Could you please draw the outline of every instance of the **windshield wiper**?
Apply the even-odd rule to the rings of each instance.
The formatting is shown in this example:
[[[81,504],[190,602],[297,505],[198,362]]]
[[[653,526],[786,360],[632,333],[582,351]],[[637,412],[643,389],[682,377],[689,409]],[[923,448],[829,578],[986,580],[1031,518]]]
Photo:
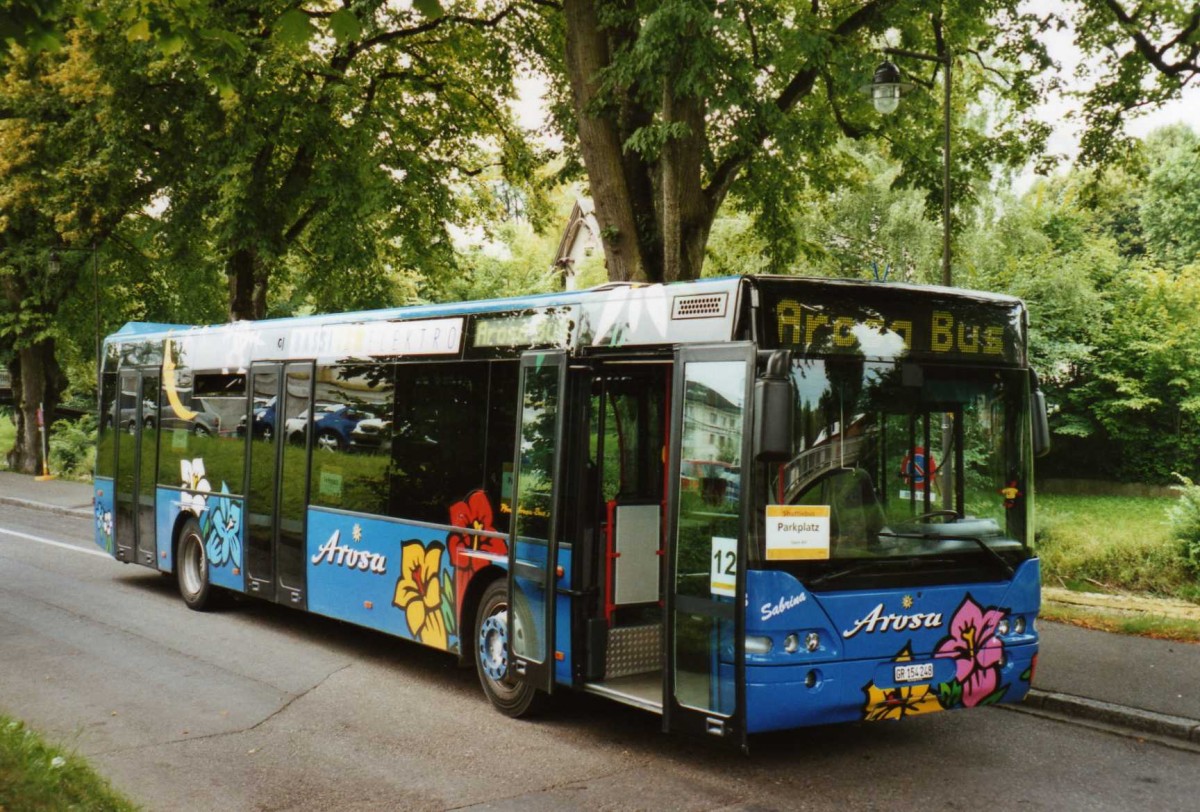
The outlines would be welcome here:
[[[806,581],[806,585],[811,589],[820,584],[872,569],[891,570],[914,566],[927,566],[933,564],[947,564],[952,563],[952,559],[923,556],[906,556],[893,558],[875,558],[859,561],[840,570],[826,573],[810,581]]]
[[[956,541],[968,541],[974,543],[987,553],[991,558],[997,562],[1008,577],[1014,577],[1015,569],[995,550],[981,537],[969,535],[943,535],[923,533],[899,533],[891,531],[882,531],[876,534],[881,537],[927,540]]]
[[[862,571],[878,564],[878,561],[872,561],[855,564],[838,571],[826,573],[806,583],[810,590],[820,584],[838,579]]]

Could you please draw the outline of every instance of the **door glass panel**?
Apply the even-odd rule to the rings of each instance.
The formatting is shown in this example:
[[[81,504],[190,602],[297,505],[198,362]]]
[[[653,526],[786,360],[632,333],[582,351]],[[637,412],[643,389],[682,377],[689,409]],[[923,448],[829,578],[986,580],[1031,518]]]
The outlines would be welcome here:
[[[155,501],[159,419],[158,404],[159,376],[155,374],[147,374],[142,377],[140,406],[141,434],[137,449],[140,459],[138,481],[138,530],[139,561],[143,563],[154,563],[156,523]]]
[[[545,658],[546,579],[553,504],[553,482],[558,406],[558,386],[559,366],[547,365],[540,368],[526,367],[523,391],[514,529],[516,540],[514,581],[515,621],[511,644],[515,655],[540,664]]]
[[[734,673],[735,594],[741,485],[743,420],[746,366],[743,361],[689,362],[685,368],[680,477],[678,491],[680,503],[676,544],[674,641],[675,697],[680,704],[720,715],[732,715],[736,705]]]
[[[114,425],[114,419],[118,390],[117,374],[105,373],[102,378],[100,412],[100,423],[97,436],[96,477],[115,477],[115,446],[118,433]]]
[[[127,549],[133,547],[135,536],[134,494],[137,468],[136,450],[138,422],[138,402],[140,398],[140,388],[137,373],[124,373],[119,376],[119,390],[114,409],[117,437],[117,467],[114,490],[115,496],[115,536],[118,548]]]
[[[272,581],[273,522],[276,499],[276,452],[275,441],[279,433],[276,424],[277,405],[280,376],[274,369],[252,370],[248,441],[247,538],[246,568],[251,581]]]
[[[282,498],[280,506],[277,558],[277,571],[280,586],[299,593],[304,588],[304,527],[308,457],[307,438],[311,422],[309,418],[309,405],[312,386],[312,365],[307,363],[289,365],[285,374],[283,416],[286,440],[282,453]]]

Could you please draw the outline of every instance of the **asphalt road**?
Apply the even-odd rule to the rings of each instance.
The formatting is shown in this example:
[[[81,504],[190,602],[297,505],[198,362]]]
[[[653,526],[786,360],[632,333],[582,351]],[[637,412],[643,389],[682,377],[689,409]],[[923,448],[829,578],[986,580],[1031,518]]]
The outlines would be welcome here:
[[[213,614],[191,613],[177,597],[173,580],[90,552],[90,521],[0,505],[0,708],[85,755],[125,793],[154,810],[401,809],[743,809],[1088,809],[1194,809],[1200,789],[1200,754],[998,709],[933,715],[904,723],[821,728],[755,738],[749,758],[660,734],[657,717],[587,696],[562,696],[547,717],[532,722],[507,720],[489,708],[471,671],[460,670],[449,657],[383,635],[250,600]]]

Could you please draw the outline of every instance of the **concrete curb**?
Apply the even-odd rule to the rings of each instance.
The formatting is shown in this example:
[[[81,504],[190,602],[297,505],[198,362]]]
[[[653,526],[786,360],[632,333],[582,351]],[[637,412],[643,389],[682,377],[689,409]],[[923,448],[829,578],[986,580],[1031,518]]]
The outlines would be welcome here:
[[[45,511],[60,515],[89,518],[93,515],[92,509],[83,507],[69,507],[5,496],[0,496],[0,503],[20,507]]]
[[[1200,720],[1174,716],[1115,704],[1088,698],[1053,692],[1031,689],[1023,703],[1026,708],[1064,717],[1076,718],[1146,734],[1170,738],[1193,744],[1200,744]]]

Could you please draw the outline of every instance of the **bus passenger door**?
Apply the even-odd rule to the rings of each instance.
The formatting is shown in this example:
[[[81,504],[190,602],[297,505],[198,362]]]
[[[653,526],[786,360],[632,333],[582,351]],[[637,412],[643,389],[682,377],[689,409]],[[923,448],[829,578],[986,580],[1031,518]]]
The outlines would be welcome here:
[[[306,523],[313,410],[314,363],[310,361],[297,362],[256,364],[251,367],[249,412],[245,426],[248,438],[247,467],[246,587],[251,594],[306,609]]]
[[[157,449],[157,418],[159,375],[157,371],[126,370],[120,373],[118,397],[112,408],[113,425],[118,434],[118,445],[114,494],[116,557],[120,560],[156,567],[155,512]]]
[[[663,709],[665,730],[714,736],[733,746],[745,744],[745,571],[751,472],[749,438],[751,393],[754,371],[754,347],[748,343],[683,347],[676,352],[668,477],[668,576],[664,611],[667,638]]]
[[[520,363],[519,404],[513,479],[513,509],[508,552],[509,580],[509,676],[550,692],[554,681],[554,614],[556,598],[556,548],[560,522],[557,508],[560,492],[563,413],[567,358],[563,351],[523,353]]]

